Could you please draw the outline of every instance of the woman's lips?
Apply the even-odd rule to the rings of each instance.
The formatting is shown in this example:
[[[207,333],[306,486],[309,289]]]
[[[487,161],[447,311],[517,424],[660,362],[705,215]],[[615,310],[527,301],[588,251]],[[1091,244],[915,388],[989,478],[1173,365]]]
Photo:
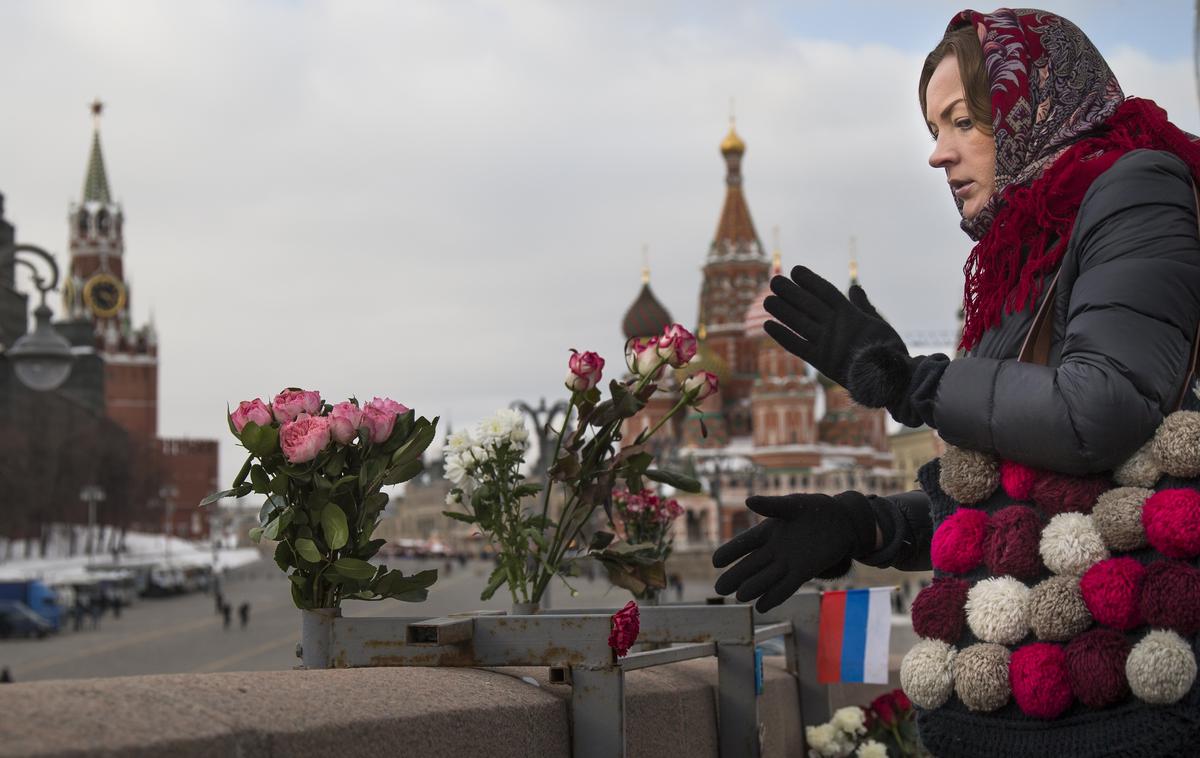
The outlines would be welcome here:
[[[965,199],[966,196],[972,192],[975,186],[975,182],[969,181],[959,186],[954,190],[954,194],[960,199]]]

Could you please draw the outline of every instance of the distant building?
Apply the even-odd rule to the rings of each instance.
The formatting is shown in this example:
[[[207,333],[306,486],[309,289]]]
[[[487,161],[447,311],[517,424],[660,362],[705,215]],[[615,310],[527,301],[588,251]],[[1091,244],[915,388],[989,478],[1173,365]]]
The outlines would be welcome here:
[[[699,340],[698,359],[685,373],[703,369],[717,374],[721,391],[654,436],[661,453],[676,457],[675,465],[690,467],[707,485],[705,494],[677,496],[686,510],[686,523],[676,537],[677,546],[710,545],[750,526],[753,514],[744,507],[748,494],[783,494],[795,492],[839,492],[850,488],[869,493],[888,493],[899,489],[887,438],[884,411],[856,406],[844,389],[818,374],[769,338],[761,326],[769,318],[762,306],[770,276],[781,272],[781,255],[778,249],[769,263],[752,219],[743,185],[742,162],[747,146],[732,126],[719,146],[726,165],[726,193],[717,228],[704,263],[696,334]],[[650,288],[648,273],[643,273],[643,286],[623,319],[623,329],[626,339],[657,335],[673,320]],[[678,399],[678,386],[668,378],[668,391],[654,397],[644,410],[625,425],[624,436],[628,440],[663,417]]]
[[[218,442],[206,439],[167,439],[158,436],[158,336],[153,322],[135,326],[132,316],[132,294],[125,263],[124,210],[111,191],[100,140],[99,119],[103,106],[98,101],[91,106],[95,122],[81,199],[71,204],[68,213],[69,262],[63,285],[63,321],[57,326],[73,343],[77,366],[63,391],[98,409],[146,447],[160,487],[143,503],[133,504],[132,510],[154,513],[153,517],[135,526],[148,531],[166,530],[179,537],[198,538],[208,536],[207,516],[195,506],[218,486]]]

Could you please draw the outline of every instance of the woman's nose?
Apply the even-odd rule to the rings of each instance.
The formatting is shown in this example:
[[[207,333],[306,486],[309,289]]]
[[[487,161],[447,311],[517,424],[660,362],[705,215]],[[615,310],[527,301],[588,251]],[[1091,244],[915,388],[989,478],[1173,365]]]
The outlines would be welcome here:
[[[950,144],[950,140],[942,138],[940,135],[935,144],[934,148],[929,157],[929,165],[934,168],[944,168],[954,163],[956,159],[956,152]]]

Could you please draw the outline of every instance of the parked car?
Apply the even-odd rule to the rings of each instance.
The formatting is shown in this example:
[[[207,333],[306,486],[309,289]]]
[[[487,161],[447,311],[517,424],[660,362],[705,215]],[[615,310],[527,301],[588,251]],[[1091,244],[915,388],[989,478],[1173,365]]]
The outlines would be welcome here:
[[[61,611],[58,598],[53,590],[40,580],[0,580],[0,602],[13,601],[18,602],[44,620],[50,627],[52,631],[58,631],[61,623]]]
[[[41,616],[35,612],[22,602],[9,600],[0,600],[0,637],[9,637],[18,636],[44,638],[54,631],[54,627]]]

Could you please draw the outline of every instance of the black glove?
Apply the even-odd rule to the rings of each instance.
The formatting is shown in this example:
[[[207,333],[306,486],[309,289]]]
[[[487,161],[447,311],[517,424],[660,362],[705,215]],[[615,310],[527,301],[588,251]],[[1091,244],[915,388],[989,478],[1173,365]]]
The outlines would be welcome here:
[[[907,348],[898,333],[879,316],[860,286],[852,285],[849,299],[833,285],[805,267],[795,266],[790,277],[774,276],[769,284],[774,295],[765,298],[764,307],[778,322],[768,321],[764,326],[767,333],[783,347],[841,386],[846,386],[851,362],[858,352],[870,346],[881,345],[907,356]]]
[[[795,494],[781,497],[751,496],[746,502],[748,508],[768,519],[740,533],[713,553],[713,567],[723,568],[739,558],[743,559],[719,577],[715,585],[716,592],[724,596],[735,591],[739,602],[758,598],[756,608],[765,611],[782,603],[806,582],[815,577],[832,578],[848,572],[851,558],[868,555],[876,549],[877,519],[870,499],[861,493],[849,491],[833,496],[818,494]]]

